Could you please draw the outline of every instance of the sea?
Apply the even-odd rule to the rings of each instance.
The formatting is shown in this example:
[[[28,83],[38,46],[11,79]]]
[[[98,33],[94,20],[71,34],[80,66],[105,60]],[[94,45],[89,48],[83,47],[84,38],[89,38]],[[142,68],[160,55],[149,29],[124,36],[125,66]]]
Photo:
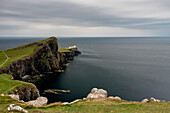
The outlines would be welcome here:
[[[170,101],[170,38],[166,37],[59,37],[58,40],[59,47],[66,47],[76,45],[82,53],[81,55],[75,57],[73,61],[70,62],[64,72],[59,74],[53,74],[52,79],[46,81],[42,87],[38,87],[42,90],[51,89],[55,89],[70,90],[72,93],[64,94],[44,94],[41,90],[41,95],[45,96],[49,99],[49,103],[54,102],[68,102],[72,101],[76,99],[81,99],[87,96],[90,92],[92,88],[101,88],[107,91],[108,96],[118,96],[125,100],[132,101],[140,101],[145,98],[155,97],[161,100]],[[39,37],[19,37],[21,38],[13,37],[0,37],[0,50],[14,47],[31,42],[40,40],[45,38]]]

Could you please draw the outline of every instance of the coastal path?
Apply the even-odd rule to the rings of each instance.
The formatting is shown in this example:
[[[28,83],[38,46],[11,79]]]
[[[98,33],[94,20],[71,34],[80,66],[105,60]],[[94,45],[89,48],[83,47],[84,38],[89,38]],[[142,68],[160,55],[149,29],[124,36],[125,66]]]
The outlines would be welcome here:
[[[2,51],[6,57],[7,58],[0,66],[0,67],[4,65],[9,59],[9,58],[4,51],[3,49]]]

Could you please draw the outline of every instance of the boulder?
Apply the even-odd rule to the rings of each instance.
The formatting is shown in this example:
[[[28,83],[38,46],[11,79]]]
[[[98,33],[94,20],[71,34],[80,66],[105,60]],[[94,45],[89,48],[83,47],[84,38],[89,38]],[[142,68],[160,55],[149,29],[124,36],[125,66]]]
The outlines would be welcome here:
[[[11,94],[9,96],[14,99],[19,100],[20,100],[19,95]]]
[[[156,102],[162,102],[158,99],[156,99]]]
[[[66,105],[71,104],[68,102],[65,102],[61,104]]]
[[[35,85],[32,85],[28,86],[21,87],[17,90],[16,94],[19,95],[20,100],[26,101],[27,102],[32,100],[36,100],[39,96],[40,97],[39,91]]]
[[[107,98],[107,91],[102,89],[93,88],[86,98],[90,99],[95,98]]]
[[[152,97],[149,99],[149,102],[156,102],[156,99]]]
[[[27,80],[32,77],[30,75],[26,75],[22,77],[22,80],[26,81]]]
[[[1,96],[4,96],[6,94],[1,94]]]
[[[121,98],[117,96],[115,97],[114,98],[114,99],[119,100],[121,100]]]
[[[112,96],[107,97],[110,99],[116,99]]]
[[[69,103],[71,104],[75,103],[81,100],[79,99],[77,99]]]
[[[15,105],[16,104],[12,104],[8,106],[10,107],[7,108],[8,111],[12,110],[16,110],[26,113],[28,113],[28,111],[19,106]]]
[[[46,97],[39,97],[35,100],[26,102],[27,104],[35,106],[41,106],[47,104],[48,100]]]
[[[149,99],[144,99],[141,101],[142,103],[151,102],[162,102],[158,99],[156,99],[152,97]]]
[[[144,99],[140,102],[145,103],[149,102],[149,100],[148,99]]]
[[[110,99],[117,100],[121,100],[121,98],[117,96],[115,97],[111,96],[107,97]]]

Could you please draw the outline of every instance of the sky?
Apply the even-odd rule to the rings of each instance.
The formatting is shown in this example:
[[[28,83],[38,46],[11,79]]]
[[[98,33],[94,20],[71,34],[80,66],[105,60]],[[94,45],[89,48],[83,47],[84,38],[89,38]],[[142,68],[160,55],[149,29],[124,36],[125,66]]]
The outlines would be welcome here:
[[[46,36],[69,37],[125,37],[134,36],[132,37],[141,36],[152,36],[163,37],[170,36],[170,31],[169,33],[170,25],[170,0],[0,0],[0,37],[7,36],[25,36],[29,37],[30,36],[37,37]]]

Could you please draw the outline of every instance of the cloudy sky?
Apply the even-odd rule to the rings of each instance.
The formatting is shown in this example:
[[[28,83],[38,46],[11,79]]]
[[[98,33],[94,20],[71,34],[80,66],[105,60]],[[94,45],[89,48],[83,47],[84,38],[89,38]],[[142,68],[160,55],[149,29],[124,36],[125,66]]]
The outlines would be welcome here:
[[[100,36],[101,37],[105,36],[109,37],[116,36],[170,36],[170,31],[169,33],[170,25],[170,0],[0,0],[0,36],[47,36],[70,37],[68,36],[75,37],[88,37],[86,36],[96,37]]]

